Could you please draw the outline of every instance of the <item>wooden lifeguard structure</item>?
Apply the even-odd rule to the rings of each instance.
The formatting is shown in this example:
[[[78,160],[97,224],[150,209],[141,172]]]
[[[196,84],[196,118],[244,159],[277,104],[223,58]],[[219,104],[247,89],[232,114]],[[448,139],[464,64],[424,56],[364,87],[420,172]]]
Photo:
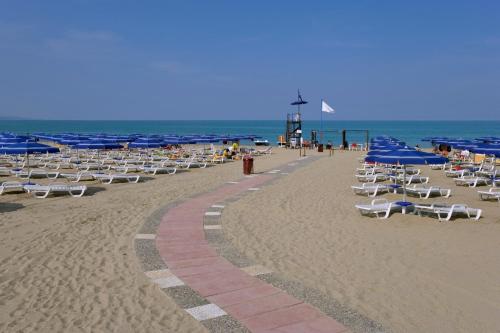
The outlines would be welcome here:
[[[307,104],[308,102],[302,99],[301,95],[298,89],[298,95],[297,100],[291,103],[292,106],[297,106],[297,112],[293,113],[288,113],[287,116],[285,138],[287,147],[295,148],[301,146],[302,130],[301,110],[301,106]]]

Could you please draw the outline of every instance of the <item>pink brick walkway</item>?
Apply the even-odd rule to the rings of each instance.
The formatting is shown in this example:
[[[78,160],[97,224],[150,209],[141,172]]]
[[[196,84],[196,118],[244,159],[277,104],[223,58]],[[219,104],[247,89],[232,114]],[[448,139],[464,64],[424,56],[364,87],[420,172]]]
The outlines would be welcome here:
[[[172,273],[210,302],[218,306],[253,332],[281,333],[348,332],[346,327],[321,312],[317,309],[293,297],[263,281],[246,273],[222,257],[218,255],[205,238],[204,225],[204,214],[213,205],[240,193],[263,184],[274,178],[270,175],[259,175],[254,177],[246,178],[237,184],[227,184],[217,190],[191,199],[168,211],[162,218],[156,237],[156,246],[160,255]]]

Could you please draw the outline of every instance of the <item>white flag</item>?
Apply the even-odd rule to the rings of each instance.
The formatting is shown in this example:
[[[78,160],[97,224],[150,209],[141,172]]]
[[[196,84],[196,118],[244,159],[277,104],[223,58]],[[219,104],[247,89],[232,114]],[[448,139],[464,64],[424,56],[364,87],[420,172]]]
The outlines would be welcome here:
[[[330,113],[334,113],[336,111],[331,107],[326,103],[326,102],[322,100],[322,112]]]

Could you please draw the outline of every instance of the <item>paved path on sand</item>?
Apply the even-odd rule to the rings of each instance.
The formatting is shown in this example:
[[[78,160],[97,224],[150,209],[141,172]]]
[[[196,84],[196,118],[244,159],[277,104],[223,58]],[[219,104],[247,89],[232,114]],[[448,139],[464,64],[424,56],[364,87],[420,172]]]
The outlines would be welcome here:
[[[222,202],[248,191],[255,191],[276,177],[278,170],[245,178],[240,181],[228,183],[211,192],[199,195],[167,210],[162,217],[155,234],[137,234],[137,240],[154,240],[158,254],[166,265],[163,269],[150,270],[145,273],[195,318],[200,321],[211,331],[279,333],[318,332],[348,332],[347,328],[316,308],[297,299],[256,277],[262,268],[256,267],[238,267],[218,254],[206,238],[205,230],[217,229],[222,226],[203,224],[206,218],[221,216]]]

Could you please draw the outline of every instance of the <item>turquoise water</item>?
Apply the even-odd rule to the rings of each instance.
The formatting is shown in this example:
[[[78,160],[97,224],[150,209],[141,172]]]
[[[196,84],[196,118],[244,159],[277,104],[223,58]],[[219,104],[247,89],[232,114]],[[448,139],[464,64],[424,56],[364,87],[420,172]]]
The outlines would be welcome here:
[[[277,137],[283,134],[285,127],[285,121],[77,121],[13,120],[0,120],[0,132],[12,132],[23,134],[36,132],[57,133],[67,132],[128,134],[132,133],[153,134],[253,134],[262,136],[275,144]],[[419,144],[424,147],[429,144],[419,141],[426,136],[444,136],[468,138],[473,138],[483,136],[500,136],[500,121],[323,121],[323,127],[325,131],[340,131],[344,129],[368,129],[370,137],[381,135],[390,135],[402,139],[410,145]],[[320,130],[320,121],[303,121],[303,132],[306,139],[310,139],[310,130],[315,129]],[[342,137],[340,133],[327,132],[324,136],[324,142],[330,140],[339,145]],[[364,133],[348,133],[348,142],[364,142]]]

